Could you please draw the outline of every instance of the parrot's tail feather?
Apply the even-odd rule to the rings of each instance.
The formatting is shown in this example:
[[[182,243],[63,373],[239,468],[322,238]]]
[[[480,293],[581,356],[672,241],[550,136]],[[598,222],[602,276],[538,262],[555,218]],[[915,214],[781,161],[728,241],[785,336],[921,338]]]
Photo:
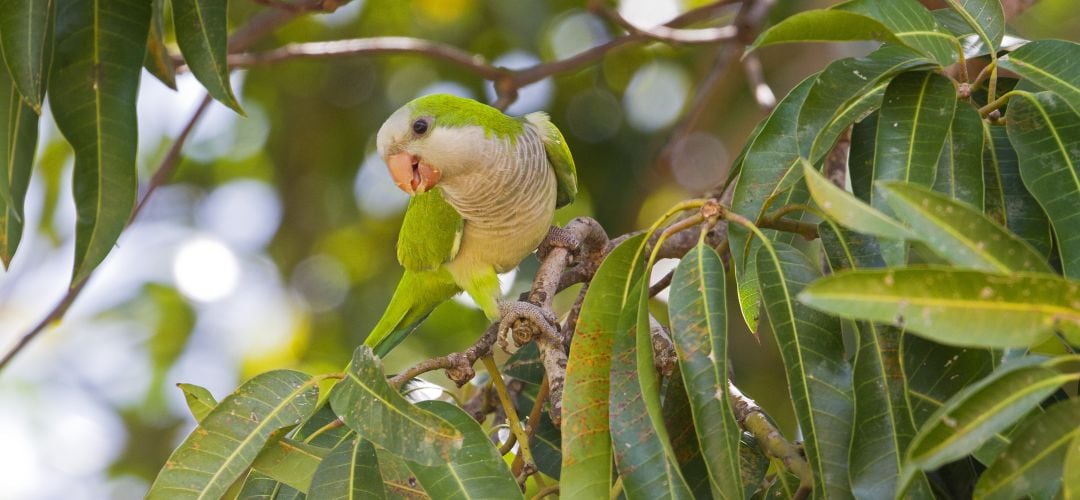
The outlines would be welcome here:
[[[435,271],[413,272],[407,270],[400,281],[390,302],[382,317],[369,334],[364,344],[371,347],[377,356],[385,356],[422,322],[440,304],[457,294],[460,290],[446,271],[440,269]]]

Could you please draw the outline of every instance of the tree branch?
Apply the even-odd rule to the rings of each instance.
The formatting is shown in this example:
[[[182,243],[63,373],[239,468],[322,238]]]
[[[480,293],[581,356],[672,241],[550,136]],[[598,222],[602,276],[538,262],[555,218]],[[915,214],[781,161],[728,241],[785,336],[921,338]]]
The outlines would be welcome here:
[[[756,402],[746,396],[733,384],[729,381],[728,386],[730,399],[737,421],[742,428],[756,438],[759,446],[766,455],[780,460],[786,468],[800,478],[800,490],[812,488],[812,475],[811,470],[799,447],[787,441],[776,427],[772,424],[767,416]]]

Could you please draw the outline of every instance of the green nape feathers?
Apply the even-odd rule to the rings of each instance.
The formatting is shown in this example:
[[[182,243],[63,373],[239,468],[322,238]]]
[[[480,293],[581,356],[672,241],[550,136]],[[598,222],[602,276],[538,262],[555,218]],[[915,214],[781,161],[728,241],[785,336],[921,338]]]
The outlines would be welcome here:
[[[500,292],[497,274],[513,268],[544,239],[556,208],[572,203],[577,191],[575,164],[563,137],[544,112],[514,118],[480,102],[440,93],[419,98],[403,106],[386,120],[378,134],[379,154],[403,180],[397,185],[407,192],[417,192],[410,201],[398,239],[397,256],[405,270],[388,307],[364,343],[382,357],[409,334],[439,305],[463,290],[469,294],[492,321],[497,318]],[[429,187],[431,178],[438,179],[428,190],[409,188],[409,176],[425,175],[419,183]]]

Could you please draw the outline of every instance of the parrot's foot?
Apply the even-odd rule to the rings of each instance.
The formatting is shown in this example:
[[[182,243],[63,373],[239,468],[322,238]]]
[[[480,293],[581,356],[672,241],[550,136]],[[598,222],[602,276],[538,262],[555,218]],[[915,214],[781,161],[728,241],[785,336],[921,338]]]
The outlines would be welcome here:
[[[546,237],[541,243],[537,249],[537,256],[539,260],[543,261],[552,250],[556,248],[564,248],[573,256],[577,254],[580,248],[581,244],[571,231],[555,226],[551,226]]]
[[[538,336],[556,339],[560,339],[558,325],[558,319],[550,312],[529,302],[519,301],[503,301],[498,304],[500,318],[499,327],[499,342],[504,350],[509,350],[506,341],[507,336],[512,335],[515,346],[520,347]]]

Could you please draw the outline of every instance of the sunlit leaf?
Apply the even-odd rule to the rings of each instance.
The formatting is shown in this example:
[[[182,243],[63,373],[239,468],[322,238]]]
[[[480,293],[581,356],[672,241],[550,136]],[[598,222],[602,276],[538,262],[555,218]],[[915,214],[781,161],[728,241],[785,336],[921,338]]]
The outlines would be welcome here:
[[[981,211],[984,207],[983,169],[984,133],[981,117],[973,106],[963,101],[958,101],[951,125],[939,158],[933,188],[957,200],[962,201],[974,206]]]
[[[804,162],[803,167],[807,185],[816,203],[823,211],[842,225],[860,232],[886,238],[905,239],[914,237],[910,230],[894,219],[873,208],[842,189],[834,185],[808,163]]]
[[[957,44],[952,38],[937,22],[932,14],[916,0],[891,0],[887,1],[869,0],[852,0],[835,5],[832,9],[856,12],[880,21],[908,46],[925,54],[943,66],[951,65],[958,56]]]
[[[1017,153],[1010,142],[1005,127],[983,123],[987,142],[983,164],[986,189],[986,212],[990,218],[1002,224],[1015,234],[1021,237],[1044,256],[1050,256],[1052,244],[1050,222],[1042,208],[1028,190],[1021,179]]]
[[[228,0],[171,0],[177,43],[191,72],[205,87],[210,95],[238,113],[244,114],[234,95],[229,79],[229,68],[227,63],[228,45]]]
[[[56,6],[55,0],[0,0],[0,51],[15,87],[36,114],[40,112],[49,78],[49,70],[53,53],[53,29]],[[3,98],[7,96],[5,91]]]
[[[1062,495],[1065,500],[1075,500],[1080,498],[1080,435],[1073,438],[1072,442],[1068,447],[1067,453],[1064,462],[1062,481],[1063,488]]]
[[[945,195],[915,184],[895,182],[884,182],[877,185],[886,194],[885,199],[899,218],[906,222],[918,236],[919,240],[927,245],[943,258],[959,266],[992,272],[1007,273],[1011,271],[1024,271],[1052,273],[1052,269],[1030,245],[1006,229],[996,224],[980,211],[969,205],[954,200]]]
[[[147,50],[143,65],[156,78],[171,89],[176,90],[175,67],[172,57],[165,45],[164,15],[165,5],[165,0],[153,0],[153,13],[147,45]]]
[[[1074,355],[1070,363],[1065,357],[1039,364],[1037,358],[1021,359],[1004,366],[989,376],[956,394],[936,413],[929,418],[912,441],[908,451],[902,475],[902,482],[917,469],[930,470],[969,454],[993,435],[1009,426],[1025,415],[1064,383],[1080,377]]]
[[[409,463],[409,468],[427,491],[437,492],[439,498],[450,499],[495,498],[523,498],[514,478],[492,443],[476,421],[461,409],[452,404],[439,401],[425,401],[417,404],[418,407],[438,416],[453,425],[464,437],[463,445],[448,462],[429,465]]]
[[[1026,44],[1010,53],[999,61],[1000,66],[1013,72],[1043,88],[1054,92],[1064,99],[1076,112],[1080,113],[1080,44],[1063,40],[1038,40]]]
[[[386,497],[375,446],[370,442],[356,436],[340,444],[324,458],[312,478],[308,498],[312,500],[361,499],[382,499]]]
[[[853,407],[851,367],[845,359],[840,323],[836,318],[822,314],[795,301],[804,284],[812,281],[820,275],[801,253],[789,245],[774,242],[775,251],[764,246],[757,256],[765,308],[784,362],[787,380],[797,419],[803,434],[805,451],[814,475],[814,490],[831,498],[843,498],[849,496],[848,459]]]
[[[301,422],[315,411],[318,397],[318,379],[297,371],[277,370],[261,374],[246,382],[211,411],[168,459],[150,489],[147,498],[218,498],[240,477],[275,431]]]
[[[849,318],[876,321],[905,326],[908,330],[942,343],[961,346],[1024,347],[1043,341],[1056,327],[1076,331],[1080,326],[1080,284],[1051,275],[1033,274],[998,275],[975,271],[928,267],[838,273],[813,283],[799,296],[799,300],[817,309]]]
[[[1064,275],[1074,279],[1080,279],[1080,208],[1080,157],[1080,116],[1062,98],[1051,92],[1029,93],[1020,91],[1012,98],[1007,114],[1008,136],[1018,154],[1021,177],[1025,185],[1049,217],[1055,234]]]
[[[1051,406],[1046,412],[1036,416],[1028,422],[1014,435],[1011,443],[981,476],[974,492],[975,498],[998,499],[1011,499],[1020,498],[1039,490],[1054,495],[1063,479],[1062,472],[1069,446],[1080,436],[1080,399],[1073,398]]]
[[[48,92],[52,112],[59,130],[75,150],[73,187],[77,215],[73,284],[85,279],[111,250],[129,218],[136,198],[137,120],[135,106],[151,15],[151,3],[143,0],[114,0],[106,2],[87,0],[73,0],[57,6],[55,53]]]
[[[762,33],[747,50],[753,50],[757,48],[776,44],[796,42],[855,41],[874,40],[902,45],[902,41],[880,22],[872,18],[858,13],[839,10],[813,10],[798,13],[785,19]]]
[[[699,244],[685,255],[678,265],[672,281],[669,298],[669,313],[672,339],[678,354],[681,377],[688,394],[699,445],[707,467],[714,498],[742,498],[738,452],[740,430],[731,407],[728,389],[727,320],[724,265],[716,251],[703,244]]]
[[[988,47],[999,48],[1005,33],[1005,19],[1000,0],[946,0],[946,3],[956,11]]]
[[[562,422],[563,455],[561,468],[560,491],[569,498],[601,498],[609,495],[612,470],[611,438],[609,430],[607,402],[610,384],[611,349],[616,331],[630,269],[635,266],[635,253],[644,236],[627,239],[610,252],[596,273],[585,296],[574,334],[567,365],[563,399]]]
[[[10,265],[11,260],[21,240],[24,224],[24,205],[33,166],[38,133],[38,117],[20,96],[8,74],[0,68],[0,152],[3,156],[0,162],[0,260],[5,268]],[[6,11],[0,10],[0,21],[7,15]]]
[[[213,409],[218,403],[209,390],[193,384],[183,383],[178,383],[177,386],[183,393],[187,404],[193,416],[197,422],[201,422]]]
[[[267,446],[260,452],[251,465],[252,469],[302,492],[307,492],[312,479],[322,460],[327,454],[328,450],[304,442],[287,439],[280,439]]]
[[[338,416],[352,429],[375,444],[405,459],[428,465],[445,464],[462,445],[462,434],[443,419],[411,404],[387,383],[380,361],[367,346],[359,346],[354,352],[351,366],[344,379],[330,391],[330,404]]]

